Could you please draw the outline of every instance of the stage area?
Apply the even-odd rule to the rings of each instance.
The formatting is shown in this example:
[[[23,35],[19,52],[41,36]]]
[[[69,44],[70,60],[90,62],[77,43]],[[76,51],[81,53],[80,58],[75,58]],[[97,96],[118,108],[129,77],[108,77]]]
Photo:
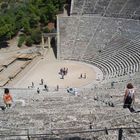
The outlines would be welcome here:
[[[82,87],[90,84],[94,82],[99,77],[101,77],[101,72],[95,67],[91,65],[85,63],[72,61],[66,61],[68,60],[63,61],[53,60],[54,61],[49,61],[46,59],[40,59],[33,67],[26,72],[26,74],[21,77],[13,86],[13,87],[18,88],[26,88],[32,86],[32,81],[34,84],[34,88],[41,87],[39,88],[43,88],[43,86],[41,84],[41,79],[43,79],[44,84],[47,84],[50,88],[52,87],[56,87],[58,84],[60,88],[75,87]],[[62,77],[59,73],[61,68],[68,68],[68,72],[67,75],[64,76],[64,79],[62,79]],[[86,77],[85,78],[81,78],[80,77],[81,73],[83,77],[86,75]]]

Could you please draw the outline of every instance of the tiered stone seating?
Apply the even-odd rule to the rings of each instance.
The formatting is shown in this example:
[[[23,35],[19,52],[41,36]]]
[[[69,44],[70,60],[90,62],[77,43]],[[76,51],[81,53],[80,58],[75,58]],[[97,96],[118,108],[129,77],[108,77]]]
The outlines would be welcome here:
[[[28,61],[24,63],[21,67],[21,69],[23,69],[32,61]]]
[[[7,84],[9,81],[10,80],[9,77],[5,77],[1,76],[0,79],[1,77],[0,86],[1,87]]]
[[[0,67],[0,72],[4,69],[1,65]]]
[[[80,9],[82,9],[82,6],[84,1],[80,0],[78,1],[72,0],[71,4],[72,2],[71,8],[72,6],[71,10],[71,14],[75,14],[80,13]]]
[[[35,89],[11,89],[10,91],[14,98],[15,103],[11,108],[4,111],[0,111],[0,133],[6,136],[0,136],[0,139],[7,140],[13,139],[8,134],[16,134],[24,136],[14,136],[14,139],[29,139],[26,135],[37,134],[55,134],[59,140],[59,138],[64,138],[65,134],[61,135],[60,133],[66,132],[70,134],[73,131],[82,131],[89,130],[89,126],[91,123],[93,129],[101,129],[106,126],[107,128],[124,127],[139,127],[139,114],[132,114],[126,109],[122,109],[123,102],[124,88],[126,83],[131,79],[124,75],[131,73],[135,74],[134,81],[138,84],[140,83],[139,76],[138,78],[139,72],[140,52],[139,45],[140,43],[138,38],[140,30],[139,21],[128,20],[124,19],[111,18],[96,16],[75,16],[71,17],[59,17],[60,33],[60,59],[72,59],[89,63],[99,67],[102,71],[106,80],[104,80],[105,84],[94,89],[86,88],[80,91],[79,95],[76,96],[69,94],[63,89],[58,92],[54,91],[47,92],[43,91],[39,94],[37,94]],[[127,16],[127,10],[130,10],[128,14],[129,15],[133,14],[135,8],[139,5],[139,1],[135,0],[135,5],[132,1],[116,0],[111,1],[107,0],[86,0],[83,11],[87,14],[94,13],[102,15],[105,11],[107,6],[106,16],[113,15],[113,10],[115,14]],[[6,78],[6,76],[11,76],[13,77],[27,65],[30,61],[24,63],[21,61],[14,60],[16,61],[8,63],[7,70],[1,70],[2,75]],[[118,133],[116,130],[112,130],[108,135],[103,132],[77,134],[90,139],[94,138],[98,140],[107,139],[114,140],[118,138]],[[133,139],[140,139],[139,131],[135,130],[134,135],[127,135],[131,134],[128,130],[124,130],[124,138]],[[77,9],[73,9],[72,13],[80,13],[84,1],[80,0],[75,0],[73,3],[77,5]],[[110,89],[110,81],[115,79],[117,83],[114,89]],[[36,140],[41,138],[34,135],[32,135],[32,140]],[[0,100],[2,104],[2,97],[3,89],[1,89]],[[25,105],[20,104],[20,100],[25,101]],[[140,102],[138,99],[136,102],[138,106],[140,106]],[[20,56],[19,59],[25,58],[25,56]],[[15,71],[9,73],[14,67]],[[122,79],[126,82],[123,84]],[[120,79],[117,77],[122,77],[124,78]],[[136,77],[138,81],[135,81]]]
[[[7,67],[15,61],[17,59],[14,57],[9,57],[9,58],[5,60],[2,64],[3,66]]]
[[[119,13],[125,4],[127,2],[124,0],[115,0],[113,1],[112,1],[106,13],[107,15],[112,16],[110,15],[114,16],[113,15],[116,17]],[[115,14],[116,14],[116,15],[115,16]]]
[[[76,96],[68,94],[64,89],[58,92],[47,92],[43,91],[39,94],[36,93],[36,90],[32,89],[33,90],[19,89],[10,89],[11,93],[13,96],[15,103],[13,107],[8,109],[4,111],[6,112],[0,111],[0,119],[1,117],[0,129],[4,135],[5,128],[7,131],[5,132],[12,134],[17,134],[26,135],[28,129],[30,134],[50,134],[54,133],[59,135],[59,133],[66,132],[70,133],[72,131],[82,131],[89,130],[89,123],[93,124],[93,129],[102,129],[104,125],[109,128],[118,127],[130,126],[133,122],[134,118],[139,121],[139,114],[132,114],[126,109],[122,109],[121,104],[122,106],[122,101],[119,99],[123,98],[122,93],[118,93],[116,94],[117,90],[111,89],[104,90],[96,89],[97,90],[84,89],[84,93],[83,91],[80,92],[80,96]],[[90,136],[103,137],[105,133],[96,133],[98,134],[93,133],[83,134],[79,134],[87,138]],[[23,107],[19,102],[21,99],[25,101],[25,105]],[[109,106],[106,102],[111,103],[109,102],[114,102],[114,107]],[[99,100],[95,100],[95,95],[98,96]],[[135,124],[136,128],[138,126]],[[1,91],[2,94],[2,88]]]
[[[6,56],[2,57],[1,55],[0,66],[0,87],[4,86],[11,80],[17,76],[29,63],[36,58],[37,54],[37,52],[34,52],[34,54],[29,52],[31,51],[29,49],[29,51],[21,53],[20,52],[18,53],[13,53],[13,55],[11,54],[7,53]],[[3,53],[2,55],[4,55]],[[9,54],[9,56],[7,55]]]
[[[111,1],[107,0],[97,0],[99,1],[93,0],[89,0],[87,1],[85,0],[85,4],[84,5],[84,0],[73,0],[73,2],[71,10],[71,15],[75,14],[79,14],[80,13],[82,8],[84,9],[83,12],[83,14],[96,14],[103,15],[111,17],[122,18],[128,18],[139,19],[139,11],[140,1],[138,0],[133,1],[133,0],[128,1],[122,0],[115,0]]]
[[[93,28],[96,27],[98,24],[98,20],[100,19],[99,17],[95,17],[95,20],[91,19],[90,21],[89,17],[60,17],[59,23],[60,27],[60,43],[61,41],[60,50],[60,57],[62,58],[66,58],[75,59],[80,58],[79,51],[82,53],[84,53],[86,46],[90,40],[90,38],[95,30],[97,28]],[[67,33],[70,33],[71,31],[72,35]],[[91,27],[91,28],[88,27],[92,26]],[[66,57],[65,55],[66,53]]]
[[[111,18],[95,16],[84,16],[78,17],[77,15],[77,27],[75,27],[74,23],[76,23],[75,20],[75,15],[74,17],[66,17],[60,17],[60,23],[64,22],[65,26],[64,27],[62,23],[60,29],[60,49],[60,53],[61,59],[70,59],[87,62],[92,64],[96,66],[102,70],[104,74],[104,78],[107,79],[125,75],[131,73],[133,73],[139,71],[139,62],[140,60],[138,52],[139,52],[139,38],[138,40],[140,28],[139,23],[139,22],[134,20],[124,19]],[[71,31],[71,28],[75,29],[76,33],[71,35],[71,37],[67,37],[64,33],[68,32],[67,33]],[[70,23],[68,22],[72,20],[72,18],[74,18],[73,23],[71,23],[71,26],[66,26],[66,23]],[[72,42],[69,49],[66,47],[69,41]],[[62,33],[61,31],[62,28]]]
[[[130,0],[130,2],[129,0],[121,10],[120,14],[123,13],[125,15],[133,15],[135,11],[138,11],[136,10],[140,5],[140,1],[138,0],[132,1],[134,0]]]
[[[139,119],[139,114],[132,114],[126,109],[122,109],[123,103],[124,89],[127,82],[134,82],[136,77],[137,77],[136,83],[140,84],[137,75],[139,75],[140,51],[139,46],[140,26],[138,20],[134,20],[131,18],[136,18],[139,11],[140,1],[136,0],[135,1],[115,0],[111,1],[107,0],[97,0],[99,1],[91,0],[72,0],[72,10],[71,12],[72,16],[68,17],[59,17],[59,21],[60,49],[60,59],[71,59],[79,61],[83,61],[94,65],[101,69],[104,75],[104,79],[101,84],[105,83],[104,85],[91,91],[84,90],[84,93],[78,97],[74,97],[70,95],[70,97],[66,97],[65,95],[59,99],[55,100],[56,96],[52,99],[47,97],[46,99],[48,103],[45,106],[50,107],[49,112],[53,111],[54,112],[53,116],[50,112],[53,121],[52,126],[60,129],[56,129],[52,132],[58,133],[63,131],[63,128],[67,129],[67,133],[74,125],[78,126],[77,130],[83,130],[83,127],[88,128],[89,121],[93,123],[93,128],[99,129],[104,126],[113,127],[119,127],[140,126],[136,123]],[[96,139],[106,139],[110,140],[117,139],[118,133],[113,132],[113,133],[105,136],[105,132],[100,132],[97,134],[91,135],[96,137]],[[131,139],[140,137],[136,132],[133,133],[136,135],[131,136],[126,134],[130,134],[128,130],[124,130],[124,137]],[[111,81],[115,81],[115,89],[110,89]],[[58,100],[57,107],[55,107],[55,101]],[[140,106],[140,102],[137,100],[136,102],[138,106]],[[136,74],[134,75],[131,78],[131,74]],[[54,113],[57,117],[53,117]],[[40,106],[44,107],[41,103]],[[52,101],[51,103],[48,101]]]
[[[109,0],[105,1],[98,0],[100,1],[97,2],[96,0],[92,0],[86,1],[85,5],[84,5],[84,1],[81,0],[77,1],[79,0],[74,0],[74,4],[72,5],[72,9],[71,14],[76,14],[80,13],[82,7],[84,6],[84,8],[83,14],[94,14],[92,13],[97,14],[102,14],[104,12],[105,8],[103,7],[107,7],[107,6],[109,2]]]
[[[8,83],[8,81],[14,78],[17,74],[21,72],[24,67],[25,69],[25,65],[26,66],[32,61],[28,60],[30,61],[19,61],[17,60],[15,61],[7,67],[3,69],[0,73],[1,82],[0,86],[3,86]]]
[[[66,58],[70,58],[70,57],[72,53],[73,49],[72,45],[73,45],[76,34],[76,27],[78,26],[74,26],[78,24],[78,17],[66,17],[62,18],[60,17],[61,20],[59,20],[60,30],[60,36],[64,36],[61,38],[60,45],[60,55],[61,53],[60,57],[65,59]],[[69,27],[69,29],[66,28]]]

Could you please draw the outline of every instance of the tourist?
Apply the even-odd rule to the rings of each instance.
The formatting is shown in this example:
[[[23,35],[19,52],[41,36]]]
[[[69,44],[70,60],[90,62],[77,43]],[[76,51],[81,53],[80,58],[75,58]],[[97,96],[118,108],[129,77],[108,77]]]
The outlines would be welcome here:
[[[111,88],[114,88],[114,83],[116,82],[112,81],[111,84]]]
[[[45,91],[47,89],[47,85],[45,83],[44,87]]]
[[[132,112],[134,111],[132,104],[133,105],[135,101],[135,91],[133,86],[130,82],[129,84],[128,82],[127,87],[125,91],[124,100],[124,106],[122,107],[127,108]]]
[[[66,68],[66,76],[68,73],[68,68]]]
[[[63,74],[66,75],[66,68],[64,66],[63,70]]]
[[[32,88],[34,88],[34,83],[32,81]]]
[[[39,95],[40,91],[39,86],[37,89],[37,92]]]
[[[62,67],[60,70],[60,75],[62,75],[63,71]]]
[[[44,81],[45,80],[41,79],[41,85],[43,85]]]
[[[64,79],[64,73],[62,73],[62,74],[61,77],[62,75],[61,79]]]
[[[82,74],[80,74],[80,79],[83,78]]]
[[[45,83],[44,88],[47,92],[48,91],[48,87]]]
[[[8,88],[5,88],[4,91],[3,100],[7,108],[11,107],[13,100]]]
[[[84,79],[86,79],[86,73],[84,73]]]
[[[59,85],[56,86],[56,91],[59,91]]]
[[[89,129],[92,129],[93,127],[92,123],[90,121],[89,125]]]

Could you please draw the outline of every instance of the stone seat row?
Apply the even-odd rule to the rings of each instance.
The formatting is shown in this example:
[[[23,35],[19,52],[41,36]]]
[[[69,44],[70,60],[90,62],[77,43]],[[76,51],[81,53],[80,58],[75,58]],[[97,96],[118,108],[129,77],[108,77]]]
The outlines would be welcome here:
[[[32,132],[35,133],[39,132],[40,133],[44,133],[52,129],[52,130],[56,128],[65,128],[69,129],[75,126],[76,128],[76,126],[80,128],[89,128],[89,122],[91,121],[99,127],[101,127],[103,124],[114,121],[110,119],[114,117],[117,118],[116,114],[122,114],[122,117],[120,117],[120,120],[126,115],[126,111],[119,108],[113,107],[115,108],[105,107],[104,105],[96,103],[94,99],[93,93],[89,92],[89,94],[85,95],[83,93],[83,97],[79,97],[81,99],[78,99],[78,97],[68,95],[68,94],[64,93],[59,93],[62,97],[66,94],[66,95],[69,99],[68,101],[67,98],[63,98],[58,102],[57,98],[58,94],[58,93],[48,93],[49,97],[49,99],[47,98],[47,94],[43,93],[45,100],[46,101],[42,102],[42,96],[40,100],[40,95],[39,95],[34,92],[35,91],[30,91],[31,97],[27,96],[27,103],[24,107],[17,105],[13,108],[6,110],[6,113],[0,112],[0,116],[2,115],[5,119],[9,119],[6,125],[9,129],[14,128],[18,128],[19,134],[25,133],[25,130],[23,133],[22,129],[28,129]],[[38,101],[34,100],[35,101],[31,101],[33,97],[38,99]],[[108,118],[108,112],[112,112]],[[102,122],[99,126],[99,122],[102,118]],[[17,91],[21,94],[22,94],[23,91]],[[118,122],[117,121],[115,125],[114,123],[114,128],[117,123],[122,124]],[[2,125],[0,127],[2,131],[3,130]],[[102,117],[103,115],[104,113],[105,115],[103,119]],[[92,118],[96,118],[93,121]],[[24,99],[26,96],[25,94]],[[28,93],[27,90],[26,93]],[[53,98],[50,97],[52,96]],[[55,98],[56,95],[56,100]]]
[[[97,1],[97,2],[94,0],[84,1],[78,0],[74,0],[73,4],[72,2],[71,15],[77,15],[82,12],[83,16],[85,14],[98,14],[110,17],[124,18],[128,18],[132,19],[133,18],[135,19],[136,16],[139,15],[139,8],[140,2],[137,0],[135,2],[131,1],[120,0],[108,1],[110,0]]]

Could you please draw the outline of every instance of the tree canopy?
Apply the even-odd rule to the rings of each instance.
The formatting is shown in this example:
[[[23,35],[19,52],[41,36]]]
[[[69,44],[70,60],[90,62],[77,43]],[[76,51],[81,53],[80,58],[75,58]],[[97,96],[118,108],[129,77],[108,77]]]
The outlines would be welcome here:
[[[25,39],[26,44],[30,44],[32,43],[36,44],[40,43],[41,40],[39,36],[41,36],[41,34],[44,30],[42,29],[47,29],[47,24],[50,22],[55,22],[56,18],[56,16],[59,12],[63,10],[63,6],[66,2],[66,0],[0,0],[0,40],[4,40],[3,39],[7,40],[12,38],[13,37],[20,31],[23,33],[22,39],[21,40]],[[48,32],[50,32],[49,29]],[[26,41],[27,39],[27,43]]]

